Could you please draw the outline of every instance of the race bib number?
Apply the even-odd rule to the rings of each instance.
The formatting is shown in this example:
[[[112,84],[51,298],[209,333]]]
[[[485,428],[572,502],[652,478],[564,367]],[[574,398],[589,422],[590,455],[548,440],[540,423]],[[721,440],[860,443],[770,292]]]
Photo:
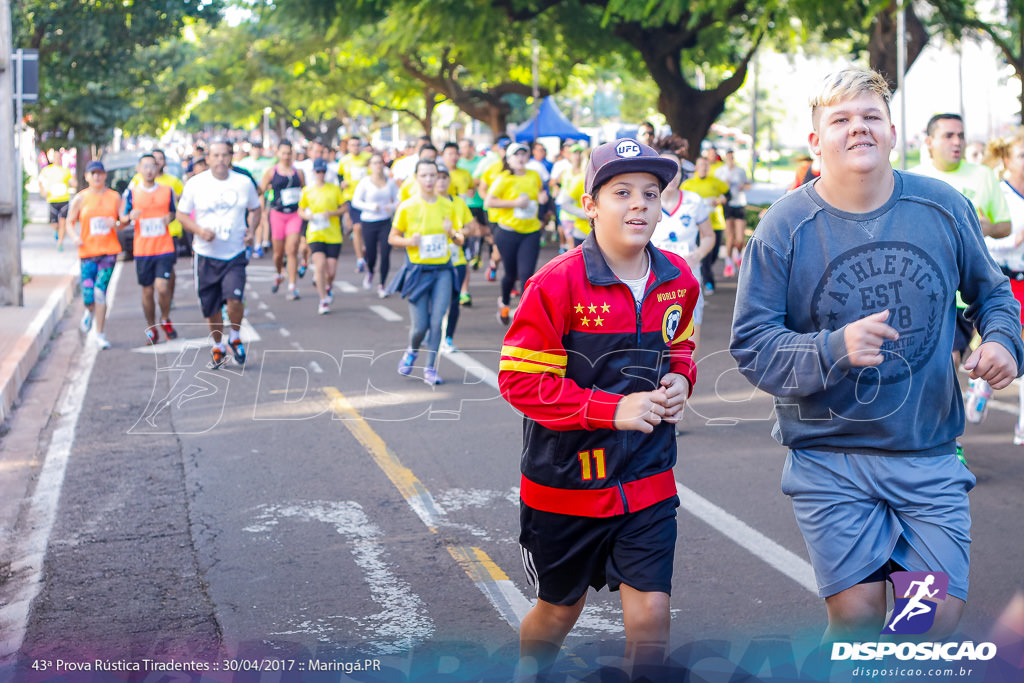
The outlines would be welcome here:
[[[367,168],[362,166],[355,166],[351,168],[350,167],[349,172],[350,178],[348,179],[350,183],[354,183],[361,180],[367,176]]]
[[[103,236],[110,233],[113,225],[113,220],[109,217],[91,217],[89,224],[89,230],[91,235],[96,236]]]
[[[285,188],[280,191],[280,199],[283,206],[293,206],[298,204],[301,198],[302,188],[294,187],[288,187],[290,188]]]
[[[460,247],[451,241],[449,244],[449,251],[450,257],[452,261],[460,261]]]
[[[317,213],[312,216],[310,223],[316,231],[326,230],[330,225],[330,221],[329,217],[322,213]]]
[[[537,218],[538,212],[538,202],[534,200],[530,200],[529,204],[523,208],[513,208],[513,218],[520,219],[528,220]]]
[[[419,257],[423,260],[431,260],[443,258],[447,255],[448,249],[448,239],[446,233],[437,233],[439,234],[422,235],[419,247]]]
[[[163,236],[166,232],[166,226],[163,218],[144,218],[140,219],[140,235],[143,237],[158,237]]]
[[[227,221],[221,221],[210,226],[210,229],[214,231],[217,239],[226,241],[230,239],[233,226],[231,222]]]
[[[61,197],[65,196],[68,192],[68,186],[64,183],[57,182],[53,184],[49,187],[49,192],[50,196]]]

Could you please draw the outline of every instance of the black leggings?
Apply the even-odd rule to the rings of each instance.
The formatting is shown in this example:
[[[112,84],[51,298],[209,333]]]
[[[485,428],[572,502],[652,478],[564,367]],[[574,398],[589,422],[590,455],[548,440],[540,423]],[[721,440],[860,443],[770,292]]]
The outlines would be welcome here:
[[[723,238],[723,231],[715,229],[714,233],[715,241],[714,246],[710,252],[702,259],[701,270],[702,280],[713,287],[715,286],[715,279],[712,267],[718,258],[719,250],[722,244]]]
[[[501,256],[504,269],[504,274],[501,283],[501,297],[503,305],[509,305],[512,291],[517,279],[524,287],[526,282],[535,272],[539,255],[541,230],[524,234],[502,228],[498,228],[494,233],[495,243]]]
[[[362,231],[367,272],[372,276],[375,271],[378,247],[380,248],[380,284],[385,287],[390,267],[390,259],[391,247],[387,240],[392,227],[391,218],[380,221],[362,222]]]

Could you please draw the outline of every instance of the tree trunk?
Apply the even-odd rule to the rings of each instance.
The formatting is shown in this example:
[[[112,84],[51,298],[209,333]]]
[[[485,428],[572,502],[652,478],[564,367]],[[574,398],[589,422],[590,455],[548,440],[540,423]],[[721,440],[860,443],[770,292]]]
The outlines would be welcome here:
[[[868,47],[870,66],[886,78],[892,90],[896,90],[898,75],[897,36],[897,13],[898,5],[896,0],[891,0],[889,7],[884,11],[877,14],[873,24]],[[906,4],[906,69],[908,70],[923,49],[928,39],[928,34],[923,24],[914,11],[911,3]]]
[[[726,97],[733,92],[722,94],[715,90],[701,90],[687,86],[686,88],[661,89],[658,101],[658,109],[665,115],[673,133],[688,141],[688,157],[692,162],[700,155],[701,145],[712,125],[724,111]]]

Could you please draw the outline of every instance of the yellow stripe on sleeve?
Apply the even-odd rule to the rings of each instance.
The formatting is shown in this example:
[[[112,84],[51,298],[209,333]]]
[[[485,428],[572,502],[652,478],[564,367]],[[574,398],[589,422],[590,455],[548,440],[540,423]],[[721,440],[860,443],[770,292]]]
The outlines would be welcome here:
[[[499,371],[507,371],[520,372],[534,374],[551,373],[559,377],[565,377],[565,367],[554,367],[526,361],[508,360],[501,360],[499,366]]]
[[[507,357],[564,367],[567,365],[567,356],[558,354],[554,354],[517,347],[504,345],[501,350],[501,356]]]

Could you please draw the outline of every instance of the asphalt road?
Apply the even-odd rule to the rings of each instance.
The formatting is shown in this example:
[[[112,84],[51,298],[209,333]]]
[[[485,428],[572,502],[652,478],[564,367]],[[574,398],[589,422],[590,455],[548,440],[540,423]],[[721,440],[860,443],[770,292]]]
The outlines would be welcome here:
[[[500,397],[492,382],[503,330],[493,317],[497,286],[474,272],[472,308],[463,308],[456,341],[462,353],[443,357],[439,369],[447,383],[434,387],[394,372],[409,333],[407,303],[362,291],[346,246],[331,314],[318,317],[309,275],[302,281],[305,297],[295,303],[270,292],[270,260],[253,260],[247,293],[248,364],[212,371],[187,262],[179,263],[175,322],[183,338],[147,349],[132,263],[124,264],[107,330],[114,348],[96,355],[62,482],[36,599],[30,606],[17,677],[48,681],[58,674],[54,662],[197,660],[217,665],[221,681],[237,667],[245,680],[308,680],[311,663],[379,661],[385,671],[361,673],[362,680],[398,680],[434,671],[437,680],[505,679],[517,648],[515,627],[532,598],[517,547],[521,419]],[[682,498],[673,589],[672,644],[677,662],[692,662],[706,680],[727,680],[738,662],[767,679],[803,660],[825,625],[824,605],[813,590],[803,542],[779,483],[785,451],[771,439],[772,403],[736,373],[727,346],[735,283],[724,279],[706,305],[698,386],[679,431],[677,477]],[[981,426],[969,425],[963,440],[978,485],[973,494],[972,596],[962,626],[963,638],[981,641],[1022,578],[1024,554],[1019,516],[1024,450],[1010,445],[1017,387],[996,395],[1000,405]],[[621,611],[614,593],[591,593],[583,619],[568,639],[563,668],[579,677],[615,661],[621,650]],[[80,307],[56,335],[71,366],[85,358],[76,327]],[[61,414],[44,424],[12,426],[40,431],[43,442],[56,440]],[[756,648],[766,643],[783,654],[761,667]]]

